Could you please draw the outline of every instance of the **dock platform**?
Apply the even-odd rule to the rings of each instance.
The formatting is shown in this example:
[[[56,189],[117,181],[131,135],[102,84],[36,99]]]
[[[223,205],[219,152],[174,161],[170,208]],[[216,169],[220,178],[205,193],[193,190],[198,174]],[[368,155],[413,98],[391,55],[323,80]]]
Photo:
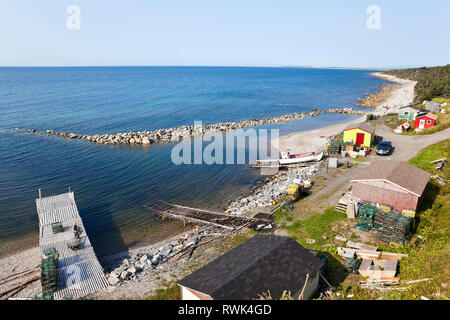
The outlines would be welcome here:
[[[54,300],[61,300],[67,298],[72,299],[76,299],[97,291],[109,285],[104,274],[103,269],[98,260],[86,232],[81,218],[76,205],[73,191],[59,195],[46,197],[41,197],[36,200],[36,205],[39,218],[39,232],[41,255],[45,250],[53,248],[57,250],[59,254],[58,263],[58,270],[57,289],[54,295]],[[75,223],[82,228],[83,232],[80,237],[81,245],[78,250],[73,250],[68,247],[68,244],[75,239],[73,228]],[[62,232],[54,233],[52,227],[53,223],[62,223]]]

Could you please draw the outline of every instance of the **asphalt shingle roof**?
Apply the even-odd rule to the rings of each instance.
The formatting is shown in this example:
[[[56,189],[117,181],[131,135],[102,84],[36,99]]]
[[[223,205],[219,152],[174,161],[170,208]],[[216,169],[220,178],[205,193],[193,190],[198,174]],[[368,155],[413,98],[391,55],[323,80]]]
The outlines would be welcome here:
[[[372,133],[375,131],[375,127],[372,126],[366,122],[362,122],[356,125],[350,125],[345,128],[344,129],[344,130],[348,130],[358,128],[369,132]]]
[[[308,273],[312,276],[323,266],[323,262],[291,238],[266,235],[257,235],[221,256],[178,282],[182,286],[210,295],[213,299],[222,300],[244,300],[257,299],[259,294],[267,293],[269,289],[272,297],[279,298],[285,289],[293,294],[302,288]]]
[[[430,178],[430,174],[427,172],[405,162],[395,161],[382,161],[373,163],[365,170],[355,177],[352,181],[359,180],[384,179],[402,187],[416,194],[422,195]]]

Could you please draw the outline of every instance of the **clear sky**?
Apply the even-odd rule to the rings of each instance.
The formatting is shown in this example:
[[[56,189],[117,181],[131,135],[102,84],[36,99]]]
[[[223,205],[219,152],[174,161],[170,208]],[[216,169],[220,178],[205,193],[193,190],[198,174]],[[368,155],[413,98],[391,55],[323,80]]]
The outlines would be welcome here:
[[[450,0],[368,0],[185,0],[1,0],[0,5],[0,66],[171,65],[301,66],[391,67],[450,64],[449,20]],[[72,30],[67,27],[67,8],[71,5],[78,5],[81,11],[81,28]],[[370,5],[376,5],[381,9],[380,29],[369,29],[366,23],[370,16],[366,11]]]

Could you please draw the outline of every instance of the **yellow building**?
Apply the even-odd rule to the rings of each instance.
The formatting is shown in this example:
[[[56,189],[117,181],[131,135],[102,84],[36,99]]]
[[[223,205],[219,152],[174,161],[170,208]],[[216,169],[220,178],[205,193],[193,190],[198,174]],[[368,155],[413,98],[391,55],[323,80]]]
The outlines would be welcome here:
[[[366,122],[359,123],[361,124],[353,125],[348,127],[343,130],[343,142],[349,142],[349,141],[358,146],[371,147],[373,140],[375,131],[375,127],[372,126]]]

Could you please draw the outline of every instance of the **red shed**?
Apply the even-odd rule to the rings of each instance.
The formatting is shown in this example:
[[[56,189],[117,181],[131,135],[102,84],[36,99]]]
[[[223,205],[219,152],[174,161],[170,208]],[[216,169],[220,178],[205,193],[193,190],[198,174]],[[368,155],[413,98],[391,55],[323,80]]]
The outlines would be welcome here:
[[[415,122],[414,129],[422,129],[434,126],[436,122],[437,116],[431,113],[428,113],[424,114],[420,114],[416,116]]]
[[[392,206],[396,210],[401,211],[405,209],[417,210],[421,203],[425,189],[430,178],[430,174],[405,162],[393,161],[380,161],[372,164],[360,174],[351,181],[353,195],[358,198],[375,203]]]

